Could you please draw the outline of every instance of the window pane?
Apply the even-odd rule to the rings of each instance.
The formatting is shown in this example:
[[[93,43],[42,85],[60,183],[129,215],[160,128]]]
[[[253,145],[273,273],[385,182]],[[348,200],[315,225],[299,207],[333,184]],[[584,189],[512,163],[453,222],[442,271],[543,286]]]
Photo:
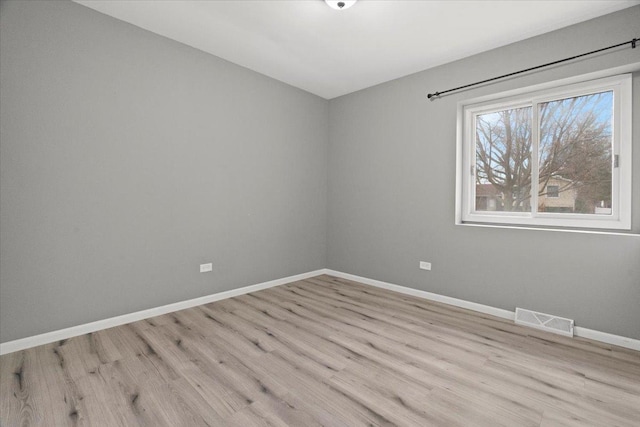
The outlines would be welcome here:
[[[531,173],[531,107],[524,107],[476,115],[476,155],[475,170],[476,190],[475,211],[530,211]]]
[[[556,212],[607,215],[611,213],[612,185],[612,136],[613,92],[608,91],[600,93],[563,99],[539,104],[540,128],[538,212]]]

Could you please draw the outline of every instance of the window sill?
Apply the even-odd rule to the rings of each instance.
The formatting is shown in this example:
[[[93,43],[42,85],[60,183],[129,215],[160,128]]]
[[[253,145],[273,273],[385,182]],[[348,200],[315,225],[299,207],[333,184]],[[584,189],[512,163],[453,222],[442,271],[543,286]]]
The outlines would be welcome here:
[[[624,232],[609,230],[591,230],[585,229],[563,228],[535,227],[537,226],[525,226],[506,224],[488,224],[484,223],[462,222],[456,221],[455,225],[482,228],[514,229],[521,230],[528,230],[550,232],[564,232],[573,233],[590,234],[605,235],[622,236],[640,238],[640,234],[632,231]]]

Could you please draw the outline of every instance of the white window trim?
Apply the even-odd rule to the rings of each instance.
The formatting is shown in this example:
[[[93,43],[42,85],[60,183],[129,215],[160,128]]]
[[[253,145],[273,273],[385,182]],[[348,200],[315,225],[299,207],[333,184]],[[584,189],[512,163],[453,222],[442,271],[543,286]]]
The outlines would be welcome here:
[[[458,103],[456,206],[456,224],[533,227],[558,227],[572,229],[631,230],[632,112],[632,74],[610,76],[615,70],[610,70],[607,77],[602,77],[603,72],[563,80],[464,101]],[[472,151],[469,147],[474,139],[473,117],[480,112],[497,110],[502,107],[513,108],[519,105],[531,105],[531,101],[537,102],[580,95],[590,92],[598,92],[606,90],[614,90],[613,152],[619,159],[618,168],[613,168],[612,214],[595,217],[589,214],[546,213],[530,212],[474,212],[475,200],[475,181],[470,173],[471,166],[475,164],[475,144]],[[537,206],[537,194],[532,194],[532,207]],[[531,160],[537,163],[537,152],[533,152]],[[638,64],[634,64],[633,68],[637,69]],[[624,72],[632,71],[628,67]],[[533,131],[538,132],[535,125]],[[538,121],[534,115],[534,122]]]

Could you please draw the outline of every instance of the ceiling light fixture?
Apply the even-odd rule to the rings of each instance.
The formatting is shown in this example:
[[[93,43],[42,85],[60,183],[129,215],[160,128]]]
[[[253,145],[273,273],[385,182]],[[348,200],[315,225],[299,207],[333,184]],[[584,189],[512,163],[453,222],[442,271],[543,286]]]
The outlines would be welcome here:
[[[355,4],[357,0],[325,0],[326,4],[333,9],[338,10],[344,10],[349,8]]]

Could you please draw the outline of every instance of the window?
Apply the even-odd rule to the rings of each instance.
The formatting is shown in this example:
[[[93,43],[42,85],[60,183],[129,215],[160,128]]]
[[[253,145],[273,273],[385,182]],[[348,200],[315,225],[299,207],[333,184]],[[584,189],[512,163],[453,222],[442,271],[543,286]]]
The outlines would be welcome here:
[[[546,188],[546,197],[549,198],[558,198],[559,196],[559,186],[557,185],[547,185]]]
[[[631,229],[631,75],[622,75],[568,85],[559,85],[536,90],[531,89],[519,90],[517,95],[499,95],[477,101],[459,103],[458,184],[457,222],[581,228]]]

